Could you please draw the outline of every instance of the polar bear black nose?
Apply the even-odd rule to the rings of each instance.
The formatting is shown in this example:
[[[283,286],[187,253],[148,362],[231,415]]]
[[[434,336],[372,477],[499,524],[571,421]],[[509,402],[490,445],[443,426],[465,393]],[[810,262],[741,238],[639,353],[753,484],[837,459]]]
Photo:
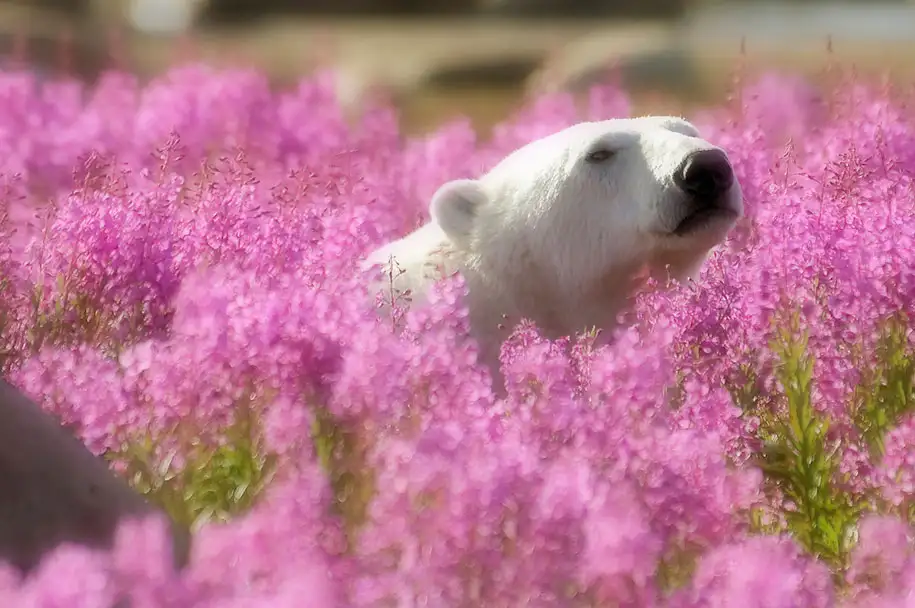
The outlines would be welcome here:
[[[689,155],[674,175],[674,180],[678,187],[691,196],[712,202],[726,192],[732,185],[734,178],[733,171],[725,153],[719,150],[700,150]]]

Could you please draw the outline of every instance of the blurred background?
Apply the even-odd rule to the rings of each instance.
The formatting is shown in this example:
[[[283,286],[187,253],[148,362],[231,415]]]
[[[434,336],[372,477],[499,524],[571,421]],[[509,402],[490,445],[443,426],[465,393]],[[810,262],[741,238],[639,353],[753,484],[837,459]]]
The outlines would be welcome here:
[[[915,4],[912,0],[837,2],[822,0],[767,1],[747,0],[0,0],[0,52],[6,60],[47,73],[64,70],[90,80],[114,64],[149,79],[183,59],[195,58],[219,65],[246,65],[264,70],[276,84],[289,84],[321,66],[339,70],[341,99],[356,110],[369,93],[381,91],[400,107],[407,131],[421,133],[457,115],[468,115],[482,132],[513,109],[525,96],[561,88],[579,92],[612,70],[634,96],[637,111],[684,111],[697,104],[721,102],[740,61],[748,74],[772,68],[818,78],[831,61],[874,75],[890,72],[893,78],[906,84],[915,70]]]

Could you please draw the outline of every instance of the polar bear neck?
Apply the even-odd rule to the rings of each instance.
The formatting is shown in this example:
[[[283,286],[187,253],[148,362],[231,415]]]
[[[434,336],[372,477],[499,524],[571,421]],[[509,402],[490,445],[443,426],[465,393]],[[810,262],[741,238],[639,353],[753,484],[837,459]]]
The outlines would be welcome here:
[[[556,339],[577,334],[595,328],[607,331],[616,327],[618,315],[628,307],[633,284],[641,265],[634,263],[613,267],[594,280],[570,285],[536,262],[534,256],[523,253],[512,259],[509,266],[496,267],[477,256],[470,256],[455,252],[460,258],[461,270],[469,288],[469,305],[476,326],[487,332],[496,332],[506,335],[522,320],[529,320],[536,325],[544,337]]]
[[[572,336],[595,328],[609,334],[621,324],[630,322],[625,317],[631,310],[636,297],[649,277],[661,285],[686,281],[695,277],[707,256],[707,251],[659,253],[647,260],[635,260],[612,266],[595,278],[574,284],[564,284],[548,270],[537,264],[532,255],[522,255],[514,259],[510,268],[493,267],[477,256],[468,256],[452,250],[459,258],[459,264],[469,288],[471,314],[480,311],[475,321],[479,326],[506,335],[523,319],[534,322],[545,337],[555,339]],[[509,272],[512,279],[523,275],[524,281],[502,281],[503,272]],[[498,311],[491,310],[492,301],[500,303]],[[485,294],[478,300],[474,294]],[[512,284],[511,292],[505,288]]]

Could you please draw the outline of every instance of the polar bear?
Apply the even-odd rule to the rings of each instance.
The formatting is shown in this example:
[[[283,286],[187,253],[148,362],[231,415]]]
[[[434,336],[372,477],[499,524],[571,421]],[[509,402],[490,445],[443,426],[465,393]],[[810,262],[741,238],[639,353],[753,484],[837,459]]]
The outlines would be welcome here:
[[[725,151],[701,138],[696,127],[684,119],[667,115],[579,123],[518,148],[478,179],[458,179],[443,184],[430,199],[430,221],[412,232],[375,250],[363,261],[363,269],[380,266],[391,288],[408,293],[414,306],[437,278],[459,271],[465,281],[471,330],[479,345],[479,355],[496,380],[501,379],[499,358],[502,343],[522,318],[534,322],[544,337],[554,339],[597,328],[605,335],[616,327],[629,299],[634,278],[645,272],[659,279],[681,281],[695,278],[711,250],[725,239],[744,211],[742,193]]]

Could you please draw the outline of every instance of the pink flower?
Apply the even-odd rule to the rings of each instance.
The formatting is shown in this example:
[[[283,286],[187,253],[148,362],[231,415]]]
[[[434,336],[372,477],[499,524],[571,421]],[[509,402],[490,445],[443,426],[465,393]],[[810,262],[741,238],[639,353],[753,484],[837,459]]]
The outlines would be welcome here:
[[[370,248],[410,231],[427,216],[428,199],[445,180],[477,175],[521,144],[581,121],[629,115],[629,96],[612,80],[591,89],[583,103],[563,91],[530,100],[483,138],[462,118],[420,137],[405,137],[393,107],[375,102],[354,118],[337,103],[333,72],[320,72],[285,90],[275,90],[261,71],[194,64],[174,68],[148,83],[112,70],[92,85],[10,71],[0,76],[0,371],[122,472],[129,453],[161,478],[220,479],[205,488],[219,505],[253,494],[251,469],[264,464],[266,484],[241,513],[229,508],[196,531],[190,563],[182,572],[171,567],[169,532],[162,519],[124,522],[111,552],[62,546],[26,578],[0,567],[0,606],[91,608],[127,599],[136,607],[259,608],[266,606],[613,606],[688,608],[723,606],[903,606],[912,590],[910,530],[895,514],[910,513],[915,493],[910,365],[915,339],[908,329],[887,340],[886,321],[915,314],[915,124],[898,97],[849,81],[828,96],[798,79],[768,74],[735,92],[735,99],[695,118],[705,137],[728,150],[745,195],[747,216],[689,285],[646,284],[631,312],[635,324],[608,335],[545,340],[531,324],[518,326],[500,353],[507,394],[495,395],[469,330],[464,284],[458,276],[433,289],[427,306],[380,316],[357,265]],[[817,488],[868,509],[858,522],[859,541],[847,556],[847,572],[818,560],[772,472],[775,448],[792,449],[779,426],[800,402],[829,424],[826,453],[818,455]],[[785,337],[804,342],[803,354],[782,355]],[[784,536],[756,529],[774,521]],[[834,533],[853,540],[853,524]]]

